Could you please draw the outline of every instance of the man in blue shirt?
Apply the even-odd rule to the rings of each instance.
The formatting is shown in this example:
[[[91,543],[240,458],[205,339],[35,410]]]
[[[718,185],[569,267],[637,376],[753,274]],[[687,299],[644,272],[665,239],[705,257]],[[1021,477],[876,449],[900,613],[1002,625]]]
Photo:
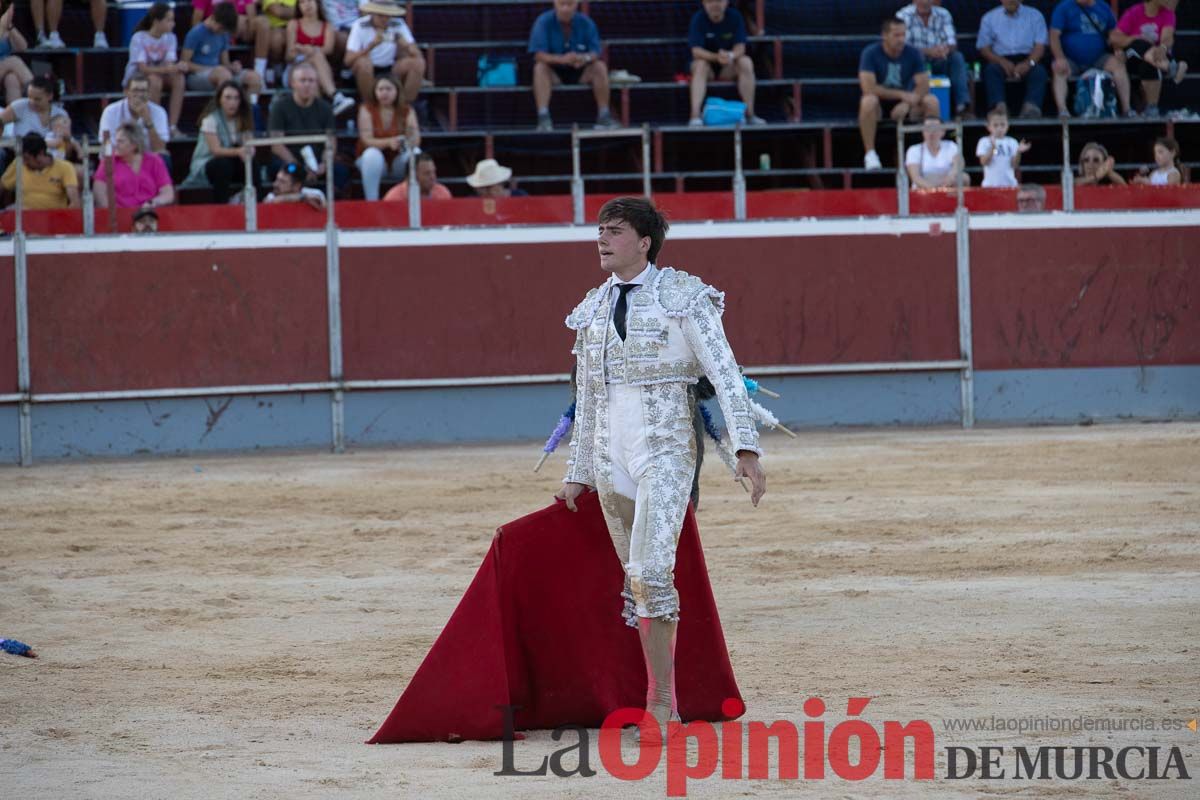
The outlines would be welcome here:
[[[240,61],[231,61],[229,55],[230,38],[237,30],[237,14],[232,2],[224,2],[215,4],[213,12],[204,22],[191,28],[184,39],[179,58],[187,77],[187,88],[194,91],[211,91],[226,81],[233,80],[243,85],[249,94],[252,104],[257,104],[258,95],[261,90],[261,77],[252,70],[243,69]]]
[[[728,8],[729,0],[702,0],[703,9],[695,13],[690,24],[688,41],[692,56],[690,97],[691,101],[690,126],[702,126],[701,109],[706,93],[708,81],[715,75],[718,80],[729,81],[736,75],[739,95],[746,107],[745,118],[749,125],[763,125],[765,121],[754,114],[756,81],[752,59],[746,54],[747,31],[744,19],[738,10]]]
[[[980,56],[986,63],[983,73],[988,112],[1003,107],[1006,112],[1006,80],[1019,81],[1025,84],[1025,94],[1020,116],[1024,118],[1041,117],[1047,73],[1041,63],[1048,41],[1046,21],[1041,12],[1024,6],[1021,0],[1002,0],[1002,4],[982,17],[976,43]]]
[[[549,111],[549,103],[554,86],[560,83],[582,83],[591,85],[597,106],[596,128],[615,128],[619,126],[610,113],[610,90],[607,66],[600,58],[601,46],[598,28],[590,18],[577,12],[578,0],[554,0],[554,8],[541,14],[535,21],[531,29],[528,52],[534,55],[533,92],[537,109],[537,130],[550,131],[554,127]]]
[[[918,119],[925,116],[939,116],[938,99],[929,93],[929,75],[921,52],[906,43],[906,25],[895,17],[883,21],[882,41],[869,45],[861,54],[858,76],[862,93],[859,114],[860,130],[865,151],[864,166],[868,169],[881,169],[882,165],[875,148],[876,129],[883,113],[885,103],[895,103],[890,112],[890,119],[900,122],[907,118]]]
[[[1110,51],[1108,40],[1109,33],[1116,28],[1117,21],[1109,5],[1091,0],[1061,0],[1052,12],[1049,39],[1053,57],[1053,91],[1060,118],[1070,116],[1066,103],[1068,79],[1077,76],[1090,69],[1100,69],[1110,74],[1113,80],[1122,112],[1127,116],[1136,116],[1130,109],[1130,84],[1123,58]]]

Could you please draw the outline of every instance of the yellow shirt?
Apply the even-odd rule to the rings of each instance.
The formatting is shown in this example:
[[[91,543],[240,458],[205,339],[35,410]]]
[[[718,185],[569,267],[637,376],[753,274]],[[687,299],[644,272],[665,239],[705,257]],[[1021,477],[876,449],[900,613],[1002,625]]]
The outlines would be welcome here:
[[[43,170],[35,171],[23,165],[22,184],[24,208],[34,210],[67,208],[69,203],[66,188],[78,186],[76,172],[72,163],[56,159],[53,164]],[[16,184],[15,161],[10,164],[0,180],[0,186],[9,191],[14,191]]]
[[[277,17],[266,11],[267,7],[277,4],[289,7],[295,9],[297,5],[298,0],[264,0],[263,7],[263,12],[272,28],[285,28],[287,24],[290,20]]]

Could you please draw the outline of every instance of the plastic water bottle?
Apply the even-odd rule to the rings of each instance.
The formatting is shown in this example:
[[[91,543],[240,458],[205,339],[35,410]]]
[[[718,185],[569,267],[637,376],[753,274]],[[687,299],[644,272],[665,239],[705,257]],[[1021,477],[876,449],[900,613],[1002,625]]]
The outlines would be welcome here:
[[[972,63],[972,74],[973,78],[977,83],[981,78],[981,67],[980,62],[977,61]]]
[[[769,171],[771,168],[771,157],[769,153],[762,153],[759,157],[759,169],[762,171]]]

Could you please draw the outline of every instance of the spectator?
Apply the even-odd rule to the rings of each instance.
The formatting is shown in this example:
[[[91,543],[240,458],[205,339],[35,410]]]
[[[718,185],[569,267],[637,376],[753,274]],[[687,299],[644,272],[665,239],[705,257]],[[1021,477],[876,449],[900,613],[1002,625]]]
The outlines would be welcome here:
[[[194,149],[186,185],[208,185],[212,187],[212,203],[227,203],[234,193],[233,185],[243,183],[245,171],[244,158],[253,158],[253,148],[243,143],[253,137],[253,119],[250,103],[243,88],[233,80],[227,80],[216,91],[201,114],[200,135]]]
[[[1140,79],[1145,104],[1144,113],[1152,117],[1158,117],[1163,75],[1169,75],[1179,84],[1187,70],[1187,62],[1172,63],[1169,56],[1174,45],[1176,26],[1175,8],[1178,0],[1148,0],[1127,9],[1110,35],[1110,41],[1122,51]]]
[[[938,100],[929,93],[929,77],[921,52],[905,43],[906,33],[905,24],[898,19],[890,18],[884,21],[882,28],[882,41],[871,44],[862,51],[859,68],[859,80],[862,93],[859,114],[859,125],[865,153],[864,166],[868,169],[879,169],[883,167],[875,148],[876,130],[883,113],[885,102],[895,103],[890,112],[890,118],[900,123],[905,119],[939,115]]]
[[[378,200],[380,196],[380,185],[384,173],[399,180],[405,177],[410,153],[420,145],[420,131],[416,113],[405,101],[397,81],[390,75],[382,75],[376,78],[370,95],[361,105],[358,112],[357,166],[362,177],[364,197],[368,200]]]
[[[1126,181],[1115,169],[1115,161],[1103,146],[1095,142],[1090,142],[1084,145],[1079,157],[1078,174],[1075,181],[1075,185],[1126,185]]]
[[[30,0],[30,10],[37,33],[36,48],[61,49],[67,47],[57,31],[61,19],[63,2],[59,0]],[[107,15],[107,0],[89,0],[91,18],[95,33],[92,46],[96,48],[108,48],[108,43],[104,31]]]
[[[181,114],[186,82],[184,65],[178,61],[177,39],[173,31],[175,24],[173,7],[164,2],[155,2],[139,23],[130,41],[129,59],[124,76],[126,82],[135,72],[146,75],[149,82],[149,98],[152,103],[161,104],[164,85],[169,85],[171,94],[168,114],[170,135],[179,136],[178,123]]]
[[[918,49],[925,58],[931,72],[948,76],[951,82],[951,95],[955,116],[962,117],[970,106],[970,97],[966,61],[957,47],[956,33],[951,13],[942,7],[933,5],[933,0],[916,0],[898,11],[896,17],[906,24],[906,40],[908,44]]]
[[[1007,136],[1009,121],[1006,113],[1001,106],[993,109],[987,114],[987,128],[989,135],[980,139],[976,152],[985,172],[981,186],[987,188],[1012,188],[1018,186],[1015,171],[1023,154],[1031,149],[1031,145],[1026,139],[1018,143],[1013,137]]]
[[[988,12],[982,17],[976,45],[981,57],[986,63],[983,73],[988,110],[1003,108],[1007,114],[1006,97],[1006,80],[1021,81],[1024,85],[1024,97],[1019,116],[1023,118],[1041,118],[1048,73],[1040,62],[1045,53],[1048,36],[1045,19],[1039,11],[1024,6],[1020,0],[1002,0],[1002,5]]]
[[[301,62],[290,70],[291,92],[277,95],[270,108],[268,127],[272,136],[328,134],[334,132],[335,120],[330,103],[319,96],[317,72],[311,63]],[[306,145],[272,145],[274,157],[272,170],[277,172],[281,164],[298,163],[303,156]],[[327,170],[323,158],[324,144],[308,145],[315,160],[315,166],[311,164],[307,177],[315,179],[324,179]],[[342,164],[334,162],[334,181],[339,190],[349,182],[350,171]]]
[[[431,154],[422,151],[416,158],[416,170],[418,187],[422,198],[435,200],[452,199],[452,194],[448,188],[437,181],[437,175],[436,164]],[[408,182],[405,180],[391,188],[383,197],[383,201],[399,201],[406,202],[408,198]]]
[[[1016,199],[1018,213],[1039,213],[1045,211],[1046,192],[1044,187],[1038,184],[1022,184],[1018,190]]]
[[[84,171],[87,167],[87,159],[82,147],[71,135],[71,120],[65,111],[58,110],[53,113],[51,118],[50,131],[44,138],[49,153],[57,160],[68,162],[75,171],[77,184],[82,185],[84,177]]]
[[[1060,0],[1052,14],[1049,36],[1050,48],[1054,56],[1053,67],[1054,78],[1053,87],[1055,101],[1060,117],[1070,117],[1066,102],[1068,78],[1077,77],[1090,69],[1102,70],[1111,76],[1118,96],[1121,112],[1127,116],[1137,116],[1130,108],[1130,86],[1128,74],[1122,60],[1109,50],[1108,39],[1109,33],[1116,28],[1117,21],[1109,5],[1095,0]]]
[[[1152,171],[1144,167],[1133,179],[1133,183],[1142,185],[1159,186],[1178,185],[1182,184],[1182,173],[1180,169],[1180,146],[1175,139],[1168,137],[1160,137],[1155,140],[1153,151],[1155,165]]]
[[[231,36],[248,44],[254,44],[252,21],[257,15],[257,7],[254,0],[192,0],[193,13],[192,18],[192,28],[196,27],[213,14],[218,6],[225,3],[231,3],[235,9],[236,25],[227,29]]]
[[[956,186],[960,175],[964,184],[969,184],[969,177],[963,171],[963,161],[957,143],[944,141],[944,128],[939,116],[926,116],[922,131],[922,142],[911,146],[906,150],[905,164],[912,186],[918,189],[936,189]]]
[[[499,164],[496,160],[488,158],[478,162],[473,173],[465,179],[468,185],[475,189],[477,195],[486,198],[498,198],[520,196],[528,196],[523,190],[509,188],[508,183],[512,175],[512,169]]]
[[[350,31],[356,21],[360,19],[362,15],[359,5],[359,0],[322,0],[322,5],[325,17],[334,27],[336,34],[333,62],[339,64],[344,63],[344,56]]]
[[[62,160],[67,160],[78,164],[83,162],[84,154],[81,146],[73,137],[71,131],[71,120],[65,111],[60,110],[53,112],[50,123],[50,131],[45,140],[48,150],[55,159]]]
[[[231,61],[229,55],[230,39],[239,22],[235,6],[230,2],[220,2],[215,5],[212,15],[194,27],[186,34],[181,53],[181,59],[187,78],[187,88],[194,91],[209,91],[231,80],[244,85],[250,97],[250,103],[255,105],[262,86],[262,78],[255,71],[243,69],[241,61]]]
[[[132,220],[132,232],[135,234],[152,234],[158,232],[159,219],[156,211],[151,207],[144,207],[137,210],[134,214]]]
[[[319,189],[303,186],[307,176],[304,166],[298,163],[288,163],[280,166],[276,173],[272,186],[272,191],[262,201],[267,204],[298,202],[304,202],[316,209],[325,208],[325,199],[323,194]]]
[[[554,129],[549,107],[553,86],[563,83],[591,84],[597,108],[596,128],[619,128],[610,111],[610,89],[607,65],[600,59],[601,45],[598,28],[590,18],[577,11],[578,0],[554,0],[552,9],[539,15],[532,26],[527,51],[534,56],[533,79],[533,91],[537,113],[537,130],[548,131]]]
[[[297,16],[296,10],[297,0],[263,0],[262,7],[263,13],[255,15],[249,22],[253,37],[255,58],[254,68],[257,73],[263,76],[267,84],[273,84],[273,73],[268,72],[268,62],[279,63],[284,56],[286,39],[285,33],[288,22]]]
[[[346,44],[345,65],[352,70],[360,98],[370,97],[375,77],[381,74],[392,74],[399,80],[407,104],[416,102],[425,73],[426,63],[407,24],[401,19],[406,13],[405,9],[391,0],[370,0],[361,6],[361,11],[367,15],[353,25]]]
[[[56,88],[54,80],[44,76],[38,76],[29,83],[26,89],[26,97],[14,101],[0,112],[0,125],[13,123],[12,135],[17,138],[33,131],[44,137],[50,133],[50,124],[52,116],[63,111],[62,106],[54,103]]]
[[[354,107],[354,101],[336,89],[332,69],[328,60],[334,49],[336,36],[333,27],[326,20],[319,0],[298,0],[297,7],[299,17],[288,22],[286,33],[286,60],[290,64],[306,61],[312,64],[317,72],[319,85],[324,96],[330,99],[335,117]]]
[[[0,16],[0,80],[4,86],[6,104],[10,104],[23,97],[24,87],[34,78],[31,70],[17,54],[26,51],[27,43],[21,32],[13,27],[13,17],[15,5],[9,5],[8,9]]]
[[[45,140],[39,133],[27,133],[22,138],[22,172],[21,176],[22,204],[24,208],[37,210],[46,209],[76,208],[81,205],[76,171],[70,163],[57,160],[49,153]],[[15,196],[17,175],[16,170],[17,164],[15,159],[0,178],[0,182],[8,197]]]
[[[124,124],[133,122],[138,125],[147,141],[149,151],[165,156],[170,138],[167,112],[163,107],[149,100],[149,80],[144,74],[134,73],[125,80],[125,98],[117,103],[112,103],[105,107],[100,117],[99,132],[101,139],[107,134],[110,140],[115,140],[118,129]]]
[[[156,153],[146,151],[146,144],[142,128],[133,122],[120,125],[115,138],[114,152],[111,158],[112,176],[110,181],[107,165],[110,159],[103,159],[94,176],[94,190],[97,207],[137,208],[144,206],[156,207],[173,203],[175,199],[174,188],[164,162]]]
[[[702,126],[701,110],[709,80],[715,76],[718,80],[730,81],[736,76],[739,96],[746,106],[745,117],[748,124],[761,126],[765,121],[754,114],[756,81],[753,62],[746,53],[747,33],[744,18],[736,9],[728,8],[728,0],[703,0],[703,9],[695,13],[690,24],[688,42],[691,49],[691,86],[690,93],[691,107],[690,126]]]

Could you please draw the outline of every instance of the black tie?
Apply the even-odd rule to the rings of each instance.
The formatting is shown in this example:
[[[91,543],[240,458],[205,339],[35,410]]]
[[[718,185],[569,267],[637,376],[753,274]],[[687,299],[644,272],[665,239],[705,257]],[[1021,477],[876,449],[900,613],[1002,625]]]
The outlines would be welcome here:
[[[623,342],[626,337],[627,296],[630,291],[638,286],[639,284],[625,283],[623,284],[618,284],[619,296],[614,311],[613,321],[617,334]]]

